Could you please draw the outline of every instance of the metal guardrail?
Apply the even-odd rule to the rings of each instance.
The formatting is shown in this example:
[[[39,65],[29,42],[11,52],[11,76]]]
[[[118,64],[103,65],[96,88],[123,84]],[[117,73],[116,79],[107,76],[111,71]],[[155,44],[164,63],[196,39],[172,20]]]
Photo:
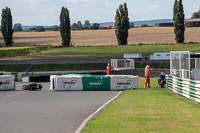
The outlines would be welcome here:
[[[179,78],[171,75],[167,75],[167,85],[168,89],[169,89],[175,93],[182,96],[194,101],[198,103],[200,103],[200,81],[198,81],[187,79]]]

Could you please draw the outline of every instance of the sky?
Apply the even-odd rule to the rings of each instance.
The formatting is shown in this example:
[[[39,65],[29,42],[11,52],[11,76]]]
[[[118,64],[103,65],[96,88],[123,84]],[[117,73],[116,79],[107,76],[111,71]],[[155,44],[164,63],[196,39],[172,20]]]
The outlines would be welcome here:
[[[87,19],[92,23],[110,22],[114,22],[115,18],[116,10],[120,4],[127,3],[129,12],[129,17],[130,21],[140,21],[144,20],[163,19],[172,19],[173,13],[173,8],[174,0],[116,0],[0,0],[0,13],[3,8],[7,7],[11,8],[13,19],[13,23],[20,23],[23,25],[59,25],[59,17],[62,6],[69,8],[71,23],[75,23],[80,20],[83,24]],[[184,9],[185,13],[185,18],[190,18],[193,12],[198,11],[200,4],[200,0],[183,0]]]

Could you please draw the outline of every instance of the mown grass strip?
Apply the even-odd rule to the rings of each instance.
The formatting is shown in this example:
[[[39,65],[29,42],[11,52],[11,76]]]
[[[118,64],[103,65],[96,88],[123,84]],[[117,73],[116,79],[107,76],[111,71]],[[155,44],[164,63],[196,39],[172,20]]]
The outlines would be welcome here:
[[[7,47],[3,48],[5,47],[0,48],[0,57],[10,57],[23,56],[32,55],[36,55],[40,53],[40,52],[48,49],[51,47],[45,46],[36,46],[34,47]]]
[[[41,52],[42,55],[84,55],[103,56],[121,56],[125,53],[142,53],[144,57],[145,56],[148,56],[154,53],[155,52],[160,52],[179,51],[195,51],[200,52],[200,44],[170,44],[164,45],[166,44],[161,44],[159,45],[140,45],[122,46],[106,46],[88,47],[68,47],[52,48]]]
[[[162,132],[167,133],[171,132],[190,133],[195,133],[200,132],[200,105],[191,102],[184,98],[177,97],[166,89],[162,89],[158,87],[157,83],[157,79],[151,79],[151,89],[143,89],[144,80],[143,78],[139,80],[139,89],[133,90],[129,90],[125,91],[114,101],[106,108],[101,112],[90,122],[82,132],[85,133],[144,133],[148,132],[153,133],[157,132],[158,133]]]

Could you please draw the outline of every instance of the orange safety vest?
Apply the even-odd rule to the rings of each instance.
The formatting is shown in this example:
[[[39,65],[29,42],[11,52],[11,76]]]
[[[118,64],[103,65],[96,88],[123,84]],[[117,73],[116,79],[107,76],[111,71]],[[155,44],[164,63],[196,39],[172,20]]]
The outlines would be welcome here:
[[[148,64],[145,69],[145,77],[150,77],[150,74],[151,70]]]
[[[108,65],[106,68],[106,74],[108,75],[112,75],[112,71],[113,67],[111,66],[109,67]]]

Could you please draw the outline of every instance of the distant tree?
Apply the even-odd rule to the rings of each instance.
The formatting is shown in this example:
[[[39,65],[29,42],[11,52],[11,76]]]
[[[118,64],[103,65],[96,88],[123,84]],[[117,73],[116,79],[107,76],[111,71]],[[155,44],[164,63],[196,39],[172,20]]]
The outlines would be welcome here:
[[[14,33],[12,20],[11,9],[7,7],[5,8],[3,8],[2,11],[1,27],[1,31],[4,39],[4,41],[7,47],[8,46],[12,46],[13,42],[13,31]]]
[[[129,25],[128,10],[127,5],[125,2],[123,6],[122,3],[119,7],[119,10],[118,8],[116,12],[115,23],[115,29],[116,27],[115,33],[118,41],[118,45],[127,45],[128,41],[127,42],[128,36]]]
[[[90,29],[94,30],[98,30],[100,28],[100,24],[96,23],[93,23],[91,27],[90,25]]]
[[[173,16],[174,22],[174,30],[176,43],[183,43],[185,39],[184,35],[185,31],[185,18],[184,11],[183,7],[182,0],[177,1],[177,2],[176,4],[176,0],[175,0],[174,9],[174,18]],[[178,10],[175,10],[176,9]]]
[[[71,27],[71,30],[78,30],[78,27],[77,23],[73,23]]]
[[[142,24],[144,25],[141,25],[141,27],[148,27],[150,26],[146,24]]]
[[[200,18],[200,9],[198,12],[194,12],[192,15],[191,19]]]
[[[45,27],[41,26],[37,26],[35,29],[36,32],[44,32],[45,31]]]
[[[82,21],[79,21],[77,22],[78,30],[83,30],[83,26],[81,22]]]
[[[16,32],[23,31],[22,26],[20,23],[16,23],[15,25],[14,23],[14,31]]]
[[[178,10],[178,1],[176,0],[174,1],[173,14],[173,21],[175,22]]]
[[[85,20],[84,29],[89,29],[90,28],[90,24],[89,20]]]
[[[132,23],[129,23],[129,28],[134,28],[134,23],[130,22]]]
[[[59,31],[59,26],[57,25],[53,25],[55,26],[50,27],[50,30],[53,31]]]
[[[71,29],[70,22],[69,11],[66,7],[62,7],[60,15],[60,35],[62,39],[62,46],[69,46],[71,41],[71,32],[70,27]]]

